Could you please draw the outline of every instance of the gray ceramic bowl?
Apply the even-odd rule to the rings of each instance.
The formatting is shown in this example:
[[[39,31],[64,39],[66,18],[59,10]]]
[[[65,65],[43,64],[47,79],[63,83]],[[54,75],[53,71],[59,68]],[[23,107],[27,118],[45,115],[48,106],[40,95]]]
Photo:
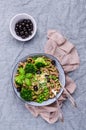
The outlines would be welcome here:
[[[14,84],[14,78],[17,71],[18,65],[20,61],[21,61],[21,62],[26,60],[30,55],[30,57],[37,56],[45,56],[56,61],[56,67],[58,68],[59,74],[59,79],[63,87],[65,87],[65,75],[62,67],[57,59],[53,56],[48,54],[42,53],[35,53],[31,54],[25,57],[18,61],[19,62],[15,65],[12,75],[12,83],[14,90],[16,94],[19,98],[20,99],[24,102],[31,105],[36,106],[43,106],[48,105],[56,101],[56,98],[55,97],[51,99],[48,99],[48,100],[41,103],[34,102],[32,101],[28,101],[28,102],[23,100],[20,96],[19,92],[17,92],[17,91]],[[57,99],[60,97],[63,91],[62,87],[60,91],[57,95]]]

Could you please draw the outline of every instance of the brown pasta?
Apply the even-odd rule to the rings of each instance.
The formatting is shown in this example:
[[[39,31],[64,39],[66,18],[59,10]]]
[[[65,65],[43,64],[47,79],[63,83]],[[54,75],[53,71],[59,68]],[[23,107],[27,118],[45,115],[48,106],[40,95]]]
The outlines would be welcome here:
[[[39,99],[41,100],[45,100],[44,101],[50,98],[53,98],[55,96],[52,91],[52,88],[55,92],[56,90],[56,93],[60,93],[59,92],[61,88],[61,85],[59,79],[59,74],[58,70],[55,65],[52,64],[52,59],[49,58],[44,56],[41,56],[41,57],[45,62],[46,63],[44,67],[37,68],[37,66],[35,64],[35,58],[33,57],[29,57],[25,60],[27,61],[21,62],[19,63],[18,68],[17,70],[20,71],[19,70],[21,67],[24,71],[27,64],[31,64],[35,65],[36,70],[35,73],[32,74],[32,78],[28,79],[30,78],[24,77],[25,81],[24,79],[22,83],[22,88],[20,89],[25,88],[27,89],[27,87],[29,91],[29,88],[32,92],[32,101],[35,101],[40,102]],[[15,82],[15,84],[14,82],[16,88],[21,87],[21,84],[20,86],[16,83],[16,79]],[[35,86],[39,87],[37,89],[39,90],[35,91],[34,90],[34,86]],[[15,78],[19,76],[20,74],[17,72],[15,76]],[[37,72],[39,71],[41,72],[36,74],[36,72]],[[31,83],[31,85],[27,85],[29,84],[30,81]],[[47,88],[46,89],[46,90],[43,89]],[[26,77],[26,72],[25,75]],[[28,72],[27,74],[29,74]],[[47,95],[46,94],[47,91]],[[41,96],[42,94],[43,96]],[[46,96],[44,96],[45,94]]]

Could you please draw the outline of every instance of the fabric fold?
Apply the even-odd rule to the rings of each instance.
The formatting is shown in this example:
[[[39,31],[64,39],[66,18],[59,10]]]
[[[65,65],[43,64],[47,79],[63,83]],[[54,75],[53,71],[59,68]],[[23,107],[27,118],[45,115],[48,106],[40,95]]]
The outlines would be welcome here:
[[[70,72],[78,68],[79,67],[79,63],[80,63],[78,54],[76,49],[74,45],[71,43],[63,36],[55,30],[49,30],[47,35],[48,39],[44,49],[45,51],[45,53],[50,54],[54,56],[58,59],[62,66],[64,70],[66,77],[66,82],[65,87],[67,91],[71,94],[75,92],[76,86],[73,80],[68,76],[68,72]],[[39,115],[45,120],[49,123],[51,124],[56,122],[58,119],[58,114],[59,116],[58,111],[57,104],[55,101],[54,103],[47,106],[38,107],[27,105],[29,104],[25,104],[26,108],[36,117]],[[63,103],[67,98],[67,96],[65,92],[63,91],[62,95],[60,96],[58,100],[60,107],[62,107]]]

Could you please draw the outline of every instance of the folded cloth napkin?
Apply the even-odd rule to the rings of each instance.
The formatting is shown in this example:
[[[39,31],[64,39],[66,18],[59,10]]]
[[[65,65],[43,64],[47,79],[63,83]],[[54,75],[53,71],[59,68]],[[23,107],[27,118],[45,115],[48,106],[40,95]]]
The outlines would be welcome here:
[[[48,33],[48,40],[45,46],[45,53],[50,54],[56,57],[59,61],[63,67],[66,77],[66,83],[65,87],[67,91],[71,94],[75,91],[76,86],[73,80],[68,76],[68,72],[75,70],[79,65],[80,61],[79,63],[79,57],[76,49],[74,45],[71,43],[63,36],[55,30],[49,30]],[[26,104],[25,105],[28,110],[36,117],[39,115],[45,120],[49,123],[53,123],[57,121],[59,117],[58,118],[59,113],[58,112],[57,104],[55,101],[54,103],[47,106],[37,107],[38,106],[33,106]],[[62,103],[67,99],[67,96],[65,92],[64,91],[58,100],[60,107],[62,107]]]

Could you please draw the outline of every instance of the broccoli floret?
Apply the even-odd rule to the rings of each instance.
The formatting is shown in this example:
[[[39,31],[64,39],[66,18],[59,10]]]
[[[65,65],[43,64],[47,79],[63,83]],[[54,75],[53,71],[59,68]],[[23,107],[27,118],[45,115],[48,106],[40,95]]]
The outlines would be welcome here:
[[[23,83],[23,81],[25,77],[24,75],[19,75],[15,77],[15,82],[20,85],[24,84]]]
[[[27,63],[25,67],[25,73],[30,73],[35,74],[36,70],[35,64],[34,66],[32,63]]]
[[[31,86],[31,80],[26,78],[25,80],[25,84],[28,86]]]
[[[44,64],[39,62],[40,63],[37,63],[35,64],[38,69],[41,67],[42,67],[46,66]]]
[[[19,74],[25,75],[23,74],[25,74],[25,70],[21,67],[19,68],[18,69]]]
[[[24,100],[28,101],[31,101],[32,99],[32,90],[29,90],[25,88],[22,88],[21,93],[20,91],[20,95]]]
[[[33,73],[27,73],[25,77],[31,79],[33,75],[31,74]]]
[[[47,64],[43,58],[42,57],[38,57],[35,61],[35,64],[38,69],[41,67],[43,67],[47,65]]]

